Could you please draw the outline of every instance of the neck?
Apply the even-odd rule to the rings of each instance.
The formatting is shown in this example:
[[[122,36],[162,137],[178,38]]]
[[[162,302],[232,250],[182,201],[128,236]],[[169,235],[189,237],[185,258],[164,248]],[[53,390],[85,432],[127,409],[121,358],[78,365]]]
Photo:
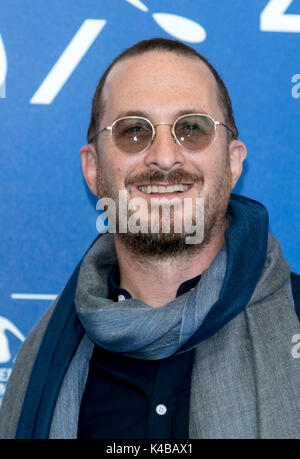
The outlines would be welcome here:
[[[225,240],[225,223],[214,236],[212,236],[209,243],[205,246],[196,248],[194,252],[182,253],[175,257],[165,257],[161,258],[155,257],[141,258],[136,256],[116,234],[115,237],[115,244],[120,270],[120,286],[128,291],[132,297],[140,300],[152,307],[157,307],[165,305],[174,299],[180,284],[204,272],[209,267],[213,260],[221,249]]]

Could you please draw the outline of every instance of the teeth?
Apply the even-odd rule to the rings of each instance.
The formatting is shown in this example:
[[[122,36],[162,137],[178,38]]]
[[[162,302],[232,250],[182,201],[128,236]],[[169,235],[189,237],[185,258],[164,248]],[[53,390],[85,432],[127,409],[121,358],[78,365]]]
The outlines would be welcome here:
[[[178,184],[180,185],[164,186],[149,186],[151,185],[145,186],[141,186],[137,187],[143,192],[148,194],[155,193],[166,193],[181,192],[185,191],[189,189],[189,185],[184,185]]]

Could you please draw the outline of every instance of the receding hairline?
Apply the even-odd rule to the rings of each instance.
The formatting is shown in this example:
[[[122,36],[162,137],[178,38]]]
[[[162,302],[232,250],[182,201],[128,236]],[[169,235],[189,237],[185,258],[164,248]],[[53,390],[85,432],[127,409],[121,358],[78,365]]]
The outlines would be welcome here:
[[[200,61],[203,65],[208,71],[212,78],[214,82],[217,93],[217,101],[220,108],[222,112],[226,111],[220,92],[219,86],[215,76],[207,63],[198,54],[190,52],[191,53],[185,53],[184,51],[176,50],[177,49],[171,50],[163,48],[156,48],[142,51],[132,55],[126,55],[122,57],[110,67],[106,75],[104,83],[102,87],[98,102],[100,110],[99,125],[104,115],[105,111],[105,104],[106,102],[104,96],[106,87],[110,80],[112,73],[117,70],[118,64],[121,64],[128,60],[132,60],[143,56],[147,54],[159,54],[168,53],[178,55],[176,56],[194,60],[195,62]]]
[[[122,53],[117,56],[106,69],[99,81],[93,97],[91,115],[87,135],[88,143],[93,143],[97,149],[97,143],[95,144],[94,140],[106,109],[103,97],[103,92],[107,78],[119,62],[122,62],[132,57],[142,56],[147,53],[152,52],[169,52],[181,57],[192,58],[194,57],[201,61],[208,69],[212,75],[216,85],[216,95],[217,103],[224,117],[226,124],[231,127],[233,135],[227,130],[227,138],[228,144],[233,139],[238,137],[238,130],[235,122],[231,100],[225,84],[218,72],[208,59],[193,48],[177,40],[172,40],[158,37],[140,41],[129,48],[125,49]]]

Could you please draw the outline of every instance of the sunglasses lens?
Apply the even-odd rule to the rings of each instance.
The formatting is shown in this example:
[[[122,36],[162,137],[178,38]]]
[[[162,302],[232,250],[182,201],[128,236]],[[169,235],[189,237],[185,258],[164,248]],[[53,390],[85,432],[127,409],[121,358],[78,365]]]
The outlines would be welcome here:
[[[137,153],[143,151],[151,142],[153,133],[151,124],[148,121],[138,117],[129,117],[117,121],[113,128],[112,135],[114,144],[121,150],[128,153]]]
[[[214,136],[215,130],[215,126],[213,120],[209,116],[203,115],[188,115],[180,118],[176,123],[174,129],[175,134],[179,143],[184,147],[191,150],[202,150],[206,148],[212,141]]]

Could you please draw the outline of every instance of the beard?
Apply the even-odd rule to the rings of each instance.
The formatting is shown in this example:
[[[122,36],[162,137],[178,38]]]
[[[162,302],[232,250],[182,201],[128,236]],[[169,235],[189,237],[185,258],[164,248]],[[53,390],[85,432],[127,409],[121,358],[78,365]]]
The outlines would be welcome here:
[[[152,171],[146,172],[137,176],[130,177],[125,180],[125,189],[128,191],[129,197],[132,196],[133,186],[144,185],[151,185],[155,183],[172,183],[177,184],[188,182],[200,187],[199,197],[204,198],[204,236],[201,242],[197,244],[190,244],[186,243],[186,237],[195,235],[194,233],[180,232],[176,232],[174,226],[174,218],[170,223],[170,230],[164,233],[161,228],[161,218],[158,232],[151,232],[150,225],[150,214],[148,214],[148,232],[141,231],[137,232],[128,231],[125,233],[119,231],[119,220],[118,222],[119,211],[118,190],[114,189],[109,181],[103,175],[98,162],[97,171],[97,193],[99,198],[107,197],[113,199],[116,205],[116,236],[122,245],[123,245],[138,258],[150,257],[155,258],[173,258],[178,256],[195,254],[200,251],[209,244],[212,239],[220,230],[225,229],[226,221],[226,215],[230,198],[231,188],[231,173],[229,155],[226,155],[225,163],[222,168],[215,177],[211,188],[206,193],[202,193],[204,182],[204,178],[202,174],[190,174],[180,168],[165,175],[160,171]],[[194,227],[197,223],[195,215],[195,205],[192,217],[192,223]],[[128,210],[128,220],[132,214],[132,211]]]

